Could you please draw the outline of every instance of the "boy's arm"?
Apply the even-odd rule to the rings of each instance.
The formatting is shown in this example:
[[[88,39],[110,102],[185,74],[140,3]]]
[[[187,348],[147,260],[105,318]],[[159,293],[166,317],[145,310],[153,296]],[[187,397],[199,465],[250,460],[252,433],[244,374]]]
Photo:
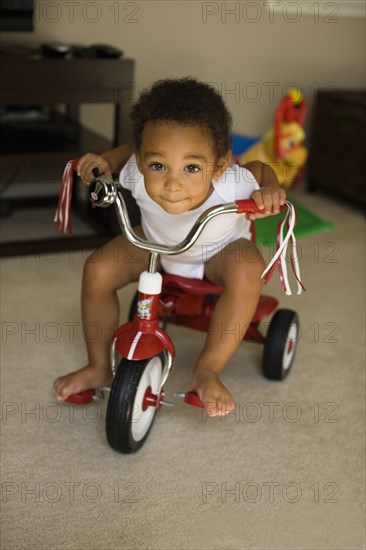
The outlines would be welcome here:
[[[260,186],[260,190],[257,190],[252,193],[251,198],[254,199],[258,207],[262,210],[264,210],[263,214],[248,214],[247,217],[252,220],[270,215],[279,213],[281,207],[284,203],[286,199],[286,193],[279,183],[276,174],[270,166],[260,161],[252,161],[243,166],[245,168],[251,172]]]
[[[77,173],[86,184],[89,184],[91,180],[95,177],[93,174],[93,169],[98,168],[101,175],[105,175],[111,177],[113,173],[119,173],[135,150],[127,143],[119,146],[118,147],[99,155],[92,153],[86,153],[80,158],[77,167]]]
[[[134,149],[129,144],[125,143],[115,148],[100,155],[103,159],[107,161],[112,172],[112,173],[116,173],[120,172],[123,167],[127,162],[130,157],[134,152]]]

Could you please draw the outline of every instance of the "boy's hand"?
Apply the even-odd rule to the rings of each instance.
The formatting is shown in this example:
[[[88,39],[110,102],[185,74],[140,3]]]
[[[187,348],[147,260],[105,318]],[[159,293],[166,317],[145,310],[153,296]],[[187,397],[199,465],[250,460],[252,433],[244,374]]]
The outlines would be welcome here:
[[[99,169],[100,175],[104,175],[112,177],[111,169],[107,161],[101,156],[91,153],[87,153],[81,157],[77,166],[77,173],[84,182],[88,185],[95,177],[92,171],[95,167]]]
[[[280,206],[284,205],[286,198],[286,191],[281,187],[276,185],[274,186],[265,186],[258,190],[252,193],[251,197],[256,203],[259,209],[264,212],[260,213],[247,214],[247,219],[254,220],[258,218],[263,218],[272,215],[278,214],[280,211]]]

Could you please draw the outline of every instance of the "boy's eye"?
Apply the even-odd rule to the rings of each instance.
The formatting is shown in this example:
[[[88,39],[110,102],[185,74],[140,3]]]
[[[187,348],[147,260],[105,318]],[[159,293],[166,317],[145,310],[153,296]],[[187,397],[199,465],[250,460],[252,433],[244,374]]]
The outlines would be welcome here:
[[[200,167],[196,165],[191,164],[193,165],[188,165],[186,168],[187,171],[191,173],[198,173],[196,172],[200,171]]]
[[[160,163],[154,162],[156,163],[152,163],[149,165],[152,170],[159,171],[163,170],[164,166]]]

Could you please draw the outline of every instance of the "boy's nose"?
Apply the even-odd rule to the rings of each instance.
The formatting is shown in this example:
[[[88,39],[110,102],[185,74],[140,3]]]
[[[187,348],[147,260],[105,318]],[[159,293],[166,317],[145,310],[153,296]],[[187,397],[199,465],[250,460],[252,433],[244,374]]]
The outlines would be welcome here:
[[[177,191],[181,190],[182,186],[180,182],[178,177],[171,175],[167,177],[164,183],[164,186],[167,191]]]

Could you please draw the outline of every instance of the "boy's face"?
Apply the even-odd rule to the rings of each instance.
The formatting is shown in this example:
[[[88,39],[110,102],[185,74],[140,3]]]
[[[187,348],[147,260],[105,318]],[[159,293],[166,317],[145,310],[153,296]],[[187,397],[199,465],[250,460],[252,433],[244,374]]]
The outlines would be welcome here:
[[[199,127],[181,125],[175,122],[163,121],[156,123],[147,123],[143,132],[140,150],[136,154],[138,168],[144,177],[146,191],[151,198],[170,214],[179,214],[195,208],[204,202],[213,190],[211,181],[218,178],[226,169],[230,161],[230,153],[226,159],[217,160],[208,135],[204,135]]]

